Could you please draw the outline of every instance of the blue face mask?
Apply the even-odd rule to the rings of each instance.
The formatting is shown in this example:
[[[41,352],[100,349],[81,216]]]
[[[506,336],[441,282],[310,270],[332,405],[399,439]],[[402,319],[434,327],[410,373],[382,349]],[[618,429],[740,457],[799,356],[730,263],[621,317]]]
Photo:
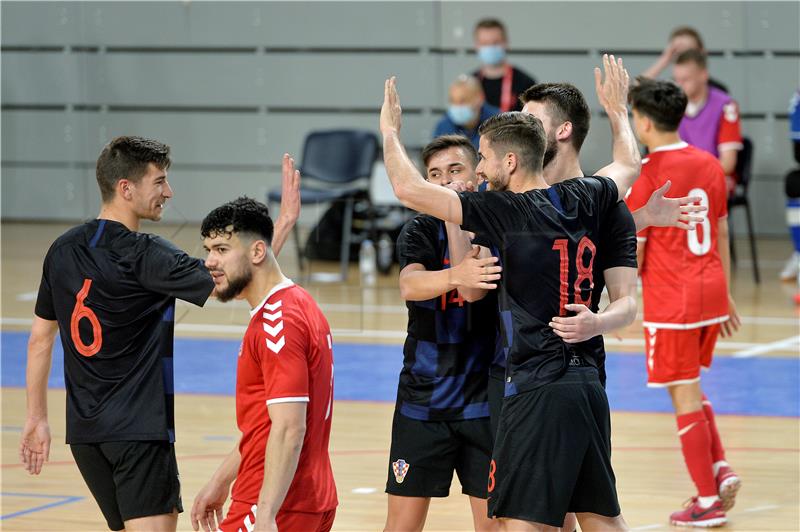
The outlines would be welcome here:
[[[490,65],[499,65],[504,61],[506,54],[505,49],[499,45],[494,45],[492,46],[482,46],[478,48],[478,57],[483,64]]]
[[[473,108],[467,105],[450,105],[447,111],[448,116],[452,122],[459,126],[463,126],[471,122],[476,118],[476,114]]]

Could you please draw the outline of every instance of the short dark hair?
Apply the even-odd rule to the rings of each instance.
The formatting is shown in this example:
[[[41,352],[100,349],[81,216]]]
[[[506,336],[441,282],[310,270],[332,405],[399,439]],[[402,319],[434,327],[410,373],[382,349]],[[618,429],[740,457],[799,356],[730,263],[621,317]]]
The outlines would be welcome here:
[[[689,63],[694,63],[703,69],[707,69],[707,56],[705,52],[695,49],[691,49],[685,51],[678,55],[674,63],[678,65]]]
[[[494,18],[485,18],[478,21],[475,26],[473,33],[474,35],[480,29],[499,29],[502,33],[504,39],[507,40],[507,33],[505,25],[499,20]]]
[[[135,136],[121,136],[114,139],[103,148],[96,164],[96,177],[103,202],[108,202],[114,198],[116,185],[122,178],[138,183],[146,173],[149,163],[153,164],[158,168],[165,171],[170,167],[171,163],[169,156],[171,147],[156,140]]]
[[[212,238],[222,235],[229,235],[236,233],[249,235],[264,240],[271,246],[274,230],[274,226],[267,206],[259,201],[243,196],[222,205],[211,211],[204,219],[201,226],[201,234],[203,238]]]
[[[444,135],[437,137],[423,148],[421,155],[423,163],[426,169],[431,158],[438,153],[453,147],[462,148],[469,156],[474,167],[478,161],[478,153],[471,141],[466,136],[451,134],[453,135]]]
[[[704,51],[704,43],[699,32],[692,27],[688,26],[680,26],[673,29],[670,35],[670,40],[680,36],[688,36],[692,38],[696,41],[699,50]]]
[[[479,134],[491,143],[496,154],[500,151],[512,152],[517,155],[520,166],[532,172],[541,172],[543,167],[543,158],[546,145],[546,138],[542,122],[537,118],[530,114],[515,111],[502,113],[489,118],[479,127]]]
[[[629,94],[629,102],[633,109],[652,120],[659,131],[672,132],[677,130],[683,117],[688,100],[682,89],[671,81],[654,80],[639,76],[636,85],[631,88]]]
[[[563,82],[561,83],[541,83],[533,85],[524,91],[520,97],[520,101],[524,104],[533,101],[546,103],[554,120],[560,123],[569,121],[572,125],[571,143],[578,153],[589,131],[591,114],[587,102],[579,89],[570,83]]]

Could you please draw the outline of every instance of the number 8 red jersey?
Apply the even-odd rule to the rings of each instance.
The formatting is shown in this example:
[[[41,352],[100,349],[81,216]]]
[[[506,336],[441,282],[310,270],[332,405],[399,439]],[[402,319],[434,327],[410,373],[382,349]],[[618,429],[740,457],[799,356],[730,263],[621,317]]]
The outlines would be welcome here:
[[[718,249],[718,232],[719,220],[727,217],[727,194],[724,173],[718,160],[711,155],[683,142],[657,148],[643,161],[641,174],[625,200],[632,211],[644,206],[653,192],[670,179],[672,183],[668,197],[698,196],[708,208],[703,222],[688,232],[676,227],[650,227],[638,233],[638,239],[645,244],[644,263],[641,267],[644,309],[644,326],[665,329],[692,329],[726,321],[728,311],[727,286]]]

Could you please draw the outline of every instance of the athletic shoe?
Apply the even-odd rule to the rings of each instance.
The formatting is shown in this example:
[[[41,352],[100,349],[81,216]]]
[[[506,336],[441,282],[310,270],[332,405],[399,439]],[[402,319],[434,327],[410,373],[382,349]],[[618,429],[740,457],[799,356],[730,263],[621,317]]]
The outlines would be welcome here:
[[[721,466],[717,474],[716,479],[718,489],[718,493],[722,503],[722,511],[727,512],[734,506],[737,493],[741,486],[741,478],[728,466]]]
[[[783,281],[790,281],[797,280],[800,273],[800,253],[794,252],[790,258],[787,261],[783,269],[780,274],[780,279]]]
[[[727,521],[726,516],[722,508],[721,500],[717,500],[713,505],[707,508],[702,508],[699,504],[698,497],[694,497],[687,501],[683,510],[671,514],[670,519],[671,524],[676,526],[699,527],[706,528],[723,526]]]

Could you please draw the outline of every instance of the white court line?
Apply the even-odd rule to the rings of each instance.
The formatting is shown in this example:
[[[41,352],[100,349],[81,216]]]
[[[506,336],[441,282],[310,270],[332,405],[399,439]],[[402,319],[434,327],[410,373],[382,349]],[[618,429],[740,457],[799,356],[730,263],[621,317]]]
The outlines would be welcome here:
[[[755,507],[750,509],[742,510],[743,513],[747,513],[758,512],[776,509],[780,508],[780,506],[776,505],[765,505],[763,506]]]
[[[38,292],[34,291],[30,292],[27,292],[18,294],[16,298],[17,301],[34,301],[36,300],[38,296]]]
[[[652,524],[650,525],[646,525],[638,527],[631,528],[630,530],[632,531],[651,530],[663,528],[663,524]]]
[[[800,343],[800,336],[793,336],[785,339],[767,343],[748,348],[733,354],[733,357],[738,358],[747,358],[757,356],[761,354],[780,349],[787,348],[796,344]],[[792,351],[797,352],[797,348]]]
[[[359,488],[355,488],[350,491],[355,494],[371,494],[376,492],[377,490],[374,488],[365,487],[361,487]]]

